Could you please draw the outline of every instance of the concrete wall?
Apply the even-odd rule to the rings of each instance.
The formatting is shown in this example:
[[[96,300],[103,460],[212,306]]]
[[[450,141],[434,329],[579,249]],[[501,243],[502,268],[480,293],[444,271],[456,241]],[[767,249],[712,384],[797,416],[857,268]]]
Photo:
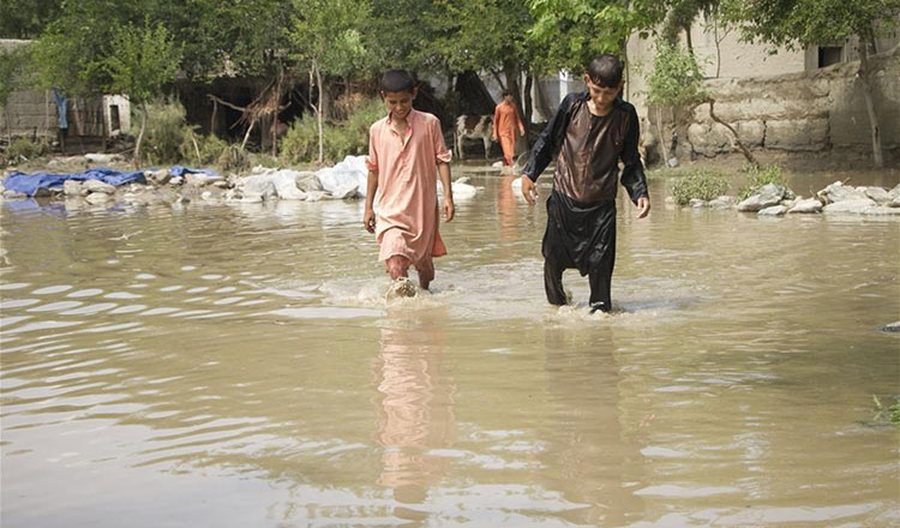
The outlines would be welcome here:
[[[850,150],[865,153],[871,150],[870,124],[863,97],[862,85],[856,77],[859,62],[851,62],[816,70],[812,73],[800,73],[740,79],[717,79],[705,81],[706,86],[717,102],[715,108],[716,115],[736,128],[745,145],[756,148],[796,151]],[[873,100],[880,127],[883,148],[887,151],[900,150],[900,47],[890,52],[873,56],[871,62],[874,73]],[[692,154],[708,156],[733,151],[732,135],[722,126],[710,120],[707,104],[694,109],[691,122],[687,127],[686,144]]]
[[[850,150],[862,153],[871,152],[870,126],[860,83],[855,78],[859,65],[855,39],[842,44],[842,63],[819,69],[817,46],[802,50],[770,49],[766,46],[740,42],[737,33],[716,34],[711,25],[700,19],[692,28],[692,42],[706,79],[703,83],[716,101],[716,114],[738,130],[742,141],[751,148],[796,151]],[[881,35],[877,42],[880,53],[872,57],[872,66],[876,71],[873,98],[879,121],[883,146],[888,157],[893,150],[900,158],[900,57],[897,44],[898,35]],[[733,136],[727,129],[710,119],[707,104],[694,110],[687,123],[678,123],[678,154],[711,156],[734,151]],[[657,116],[647,103],[647,75],[652,71],[655,52],[653,43],[635,35],[627,43],[627,73],[626,98],[636,105],[644,128],[651,126],[653,134],[659,134],[655,121]]]

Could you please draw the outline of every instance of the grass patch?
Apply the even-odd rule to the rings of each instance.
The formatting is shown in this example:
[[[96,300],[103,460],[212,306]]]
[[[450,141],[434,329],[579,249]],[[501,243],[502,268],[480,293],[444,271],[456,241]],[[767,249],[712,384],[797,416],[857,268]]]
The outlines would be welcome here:
[[[681,206],[687,205],[693,198],[708,201],[723,195],[728,189],[728,183],[725,177],[719,172],[706,169],[697,169],[689,171],[684,175],[672,181],[671,189],[672,195],[676,203]]]
[[[895,396],[893,404],[887,406],[875,395],[873,395],[873,401],[875,406],[874,413],[874,421],[877,423],[887,423],[900,428],[900,396]]]
[[[768,184],[774,184],[786,187],[785,180],[781,167],[776,164],[763,166],[747,165],[741,170],[747,176],[747,183],[741,189],[739,193],[739,199],[744,200],[753,194],[760,188]]]

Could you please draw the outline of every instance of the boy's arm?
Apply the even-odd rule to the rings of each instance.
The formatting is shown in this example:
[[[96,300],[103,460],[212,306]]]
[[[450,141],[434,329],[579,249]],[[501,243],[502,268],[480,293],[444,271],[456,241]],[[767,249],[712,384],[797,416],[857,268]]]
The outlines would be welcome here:
[[[557,110],[537,139],[532,149],[527,163],[523,171],[521,191],[524,198],[530,205],[534,205],[536,201],[535,181],[546,168],[559,151],[569,121],[571,109],[578,94],[569,94],[562,102]]]
[[[454,217],[455,213],[455,209],[452,192],[450,164],[443,162],[437,164],[439,177],[442,185],[444,197],[442,207],[445,221],[450,222]]]
[[[553,116],[536,140],[526,165],[522,173],[535,183],[539,175],[543,172],[559,151],[565,131],[569,121],[569,114],[574,101],[578,94],[569,94],[562,102]]]
[[[644,170],[638,150],[639,138],[639,122],[636,111],[632,105],[629,109],[627,130],[620,158],[624,165],[621,177],[621,183],[627,190],[632,202],[639,206],[638,218],[644,218],[650,211],[649,195]]]
[[[367,183],[367,190],[365,200],[365,209],[363,221],[365,229],[371,233],[374,233],[375,229],[374,198],[377,191],[378,183],[378,174],[377,170],[370,169],[368,172]]]

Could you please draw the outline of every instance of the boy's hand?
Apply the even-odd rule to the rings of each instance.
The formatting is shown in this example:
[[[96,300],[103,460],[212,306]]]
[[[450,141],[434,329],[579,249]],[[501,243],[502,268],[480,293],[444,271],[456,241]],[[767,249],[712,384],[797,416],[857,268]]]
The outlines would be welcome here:
[[[446,223],[452,221],[455,215],[455,209],[454,204],[452,198],[447,198],[445,197],[443,201],[443,212]]]
[[[523,174],[521,177],[521,190],[522,194],[526,201],[530,205],[535,205],[537,197],[537,193],[535,184],[528,176]]]
[[[366,209],[363,220],[364,227],[368,232],[373,233],[375,232],[375,215],[373,209]]]
[[[649,197],[643,196],[638,199],[637,203],[638,211],[637,218],[641,219],[646,217],[649,213],[651,208],[650,203]]]

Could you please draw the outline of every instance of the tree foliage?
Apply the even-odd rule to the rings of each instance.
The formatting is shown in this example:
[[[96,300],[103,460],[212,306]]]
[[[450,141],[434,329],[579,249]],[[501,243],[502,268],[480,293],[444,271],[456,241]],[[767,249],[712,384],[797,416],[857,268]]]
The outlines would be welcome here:
[[[159,95],[163,86],[175,79],[181,57],[181,51],[166,28],[160,23],[153,27],[137,27],[129,25],[116,29],[112,39],[112,53],[104,62],[110,80],[106,88],[108,92],[125,94],[136,104],[144,103]]]
[[[736,24],[747,38],[790,48],[843,42],[853,36],[869,37],[875,30],[877,21],[883,22],[882,31],[896,26],[896,17],[900,11],[900,0],[726,0],[723,4],[723,12],[729,20]]]
[[[657,44],[657,50],[653,70],[648,77],[648,98],[651,103],[664,106],[681,106],[699,103],[706,98],[702,85],[703,76],[695,58],[690,52],[680,45],[671,45],[660,39]]]
[[[62,0],[3,0],[0,4],[0,38],[23,39],[30,39],[38,37],[46,25],[59,16],[62,10]]]
[[[29,60],[29,50],[27,46],[20,46],[15,48],[5,49],[0,49],[0,107],[4,106],[7,102],[11,94],[22,85],[26,83],[25,77],[27,72],[26,66]]]

